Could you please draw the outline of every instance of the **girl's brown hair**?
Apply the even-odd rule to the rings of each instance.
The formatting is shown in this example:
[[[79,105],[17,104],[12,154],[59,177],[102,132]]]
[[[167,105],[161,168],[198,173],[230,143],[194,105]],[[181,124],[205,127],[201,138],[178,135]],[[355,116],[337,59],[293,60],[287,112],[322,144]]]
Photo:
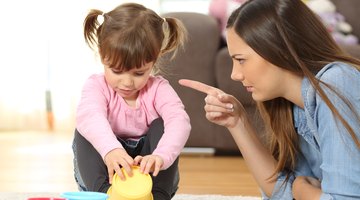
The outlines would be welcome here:
[[[360,71],[360,61],[349,56],[340,49],[317,16],[300,0],[249,0],[232,13],[228,21],[227,28],[233,28],[240,37],[258,54],[266,60],[275,65],[281,67],[294,73],[308,78],[317,92],[331,110],[333,114],[345,127],[357,146],[360,148],[360,142],[356,135],[354,130],[339,112],[325,93],[321,86],[328,88],[337,95],[351,108],[353,107],[346,98],[342,97],[339,92],[334,89],[329,85],[317,79],[315,76],[326,64],[337,61],[347,62]],[[274,158],[278,160],[276,170],[271,178],[273,178],[281,171],[287,172],[287,180],[294,169],[296,164],[296,155],[299,151],[298,140],[298,136],[293,124],[293,103],[283,98],[278,98],[262,102],[257,102],[258,107],[267,127],[267,132],[270,137],[269,146]],[[360,123],[359,113],[353,113],[359,123]]]
[[[174,18],[162,18],[152,10],[147,8],[142,5],[134,3],[127,3],[119,6],[107,13],[94,9],[89,12],[84,21],[84,36],[87,44],[92,48],[97,47],[102,61],[119,71],[127,71],[133,68],[139,68],[146,63],[152,62],[156,62],[161,55],[170,52],[176,53],[177,48],[182,46],[186,38],[186,30],[181,21]],[[99,21],[99,16],[104,18],[103,22]],[[156,67],[155,71],[160,70]]]

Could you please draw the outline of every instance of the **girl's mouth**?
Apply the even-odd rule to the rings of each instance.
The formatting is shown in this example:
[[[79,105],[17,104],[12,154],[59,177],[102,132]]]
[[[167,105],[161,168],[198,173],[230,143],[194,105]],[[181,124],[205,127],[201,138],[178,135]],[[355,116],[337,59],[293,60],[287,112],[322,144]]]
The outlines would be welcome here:
[[[124,95],[129,95],[133,93],[133,90],[130,90],[118,89],[118,92]]]

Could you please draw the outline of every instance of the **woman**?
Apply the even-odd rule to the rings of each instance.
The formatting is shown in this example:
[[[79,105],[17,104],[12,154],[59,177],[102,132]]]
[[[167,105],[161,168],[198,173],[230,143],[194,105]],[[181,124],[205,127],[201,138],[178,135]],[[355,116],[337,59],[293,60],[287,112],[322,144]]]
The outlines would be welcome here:
[[[228,128],[262,191],[265,199],[352,199],[360,199],[360,70],[360,61],[347,55],[339,48],[316,15],[300,0],[250,0],[232,13],[227,23],[227,41],[229,53],[233,60],[232,79],[243,83],[256,102],[266,125],[269,144],[264,146],[257,137],[255,131],[251,126],[241,103],[232,96],[220,90],[195,81],[181,79],[179,84],[207,93],[205,109],[207,120]]]

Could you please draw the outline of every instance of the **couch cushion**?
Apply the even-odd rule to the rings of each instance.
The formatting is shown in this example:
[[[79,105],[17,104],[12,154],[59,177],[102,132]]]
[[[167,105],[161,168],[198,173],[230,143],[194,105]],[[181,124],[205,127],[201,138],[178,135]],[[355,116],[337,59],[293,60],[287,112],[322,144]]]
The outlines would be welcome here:
[[[220,42],[220,31],[218,28],[218,24],[214,18],[204,14],[188,12],[174,12],[163,14],[163,17],[173,17],[181,20],[188,31],[188,39],[184,47],[184,49],[179,51],[173,61],[166,58],[163,60],[167,73],[164,75],[169,81],[182,100],[189,115],[191,121],[192,127],[191,133],[186,145],[188,147],[204,147],[213,146],[215,140],[214,131],[213,131],[215,124],[211,123],[205,118],[204,103],[205,94],[179,85],[178,80],[182,78],[196,80],[212,86],[215,86],[214,66],[216,54],[218,50]]]
[[[353,30],[352,34],[356,35],[359,39],[360,37],[360,27],[359,18],[360,0],[331,0],[335,5],[338,12],[342,14],[345,18],[346,22],[347,22],[352,26]]]
[[[352,56],[358,59],[360,59],[360,45],[341,45],[341,48],[351,55]]]

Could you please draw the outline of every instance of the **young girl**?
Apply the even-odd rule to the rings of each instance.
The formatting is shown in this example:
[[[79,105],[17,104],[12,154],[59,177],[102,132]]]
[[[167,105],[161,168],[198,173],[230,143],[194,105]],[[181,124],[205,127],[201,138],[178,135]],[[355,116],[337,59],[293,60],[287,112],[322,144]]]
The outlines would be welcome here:
[[[336,199],[341,200],[360,199],[360,61],[347,55],[339,48],[316,15],[300,0],[249,0],[231,14],[227,26],[227,41],[229,53],[233,61],[231,78],[242,83],[252,95],[253,99],[258,102],[258,106],[267,127],[267,133],[270,137],[268,149],[261,143],[252,127],[240,102],[230,95],[220,90],[195,81],[181,80],[182,85],[207,93],[205,109],[207,119],[215,123],[227,127],[237,144],[249,168],[262,190],[265,199],[288,200]]]
[[[188,116],[180,99],[167,80],[152,73],[159,71],[157,64],[158,59],[161,55],[175,50],[182,44],[186,37],[186,32],[179,20],[172,18],[162,18],[153,11],[139,4],[130,3],[119,6],[107,13],[97,10],[90,10],[84,22],[84,36],[90,47],[97,47],[102,62],[104,66],[104,73],[91,75],[83,87],[81,99],[77,111],[77,119],[75,135],[73,143],[74,155],[75,178],[81,190],[89,191],[108,192],[115,171],[121,179],[125,179],[121,166],[131,177],[132,173],[131,166],[140,164],[140,171],[146,174],[151,172],[153,180],[153,197],[157,200],[163,199],[168,200],[174,195],[177,189],[179,180],[178,167],[178,157],[188,138],[191,128]]]

